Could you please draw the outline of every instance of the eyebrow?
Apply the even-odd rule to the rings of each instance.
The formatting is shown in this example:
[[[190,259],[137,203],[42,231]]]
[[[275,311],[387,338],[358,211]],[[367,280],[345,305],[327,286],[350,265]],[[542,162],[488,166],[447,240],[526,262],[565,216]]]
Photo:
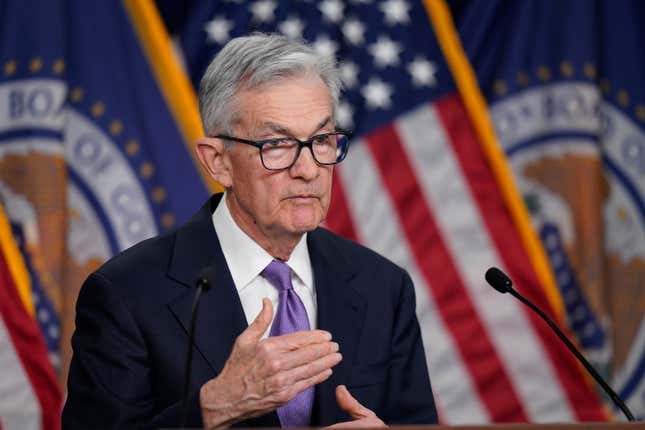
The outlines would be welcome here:
[[[271,131],[276,133],[291,136],[295,135],[289,129],[279,124],[271,122],[264,122],[259,130],[265,130],[267,129]],[[331,120],[331,116],[328,116],[323,120],[319,123],[312,134],[318,131],[325,126],[329,124]]]

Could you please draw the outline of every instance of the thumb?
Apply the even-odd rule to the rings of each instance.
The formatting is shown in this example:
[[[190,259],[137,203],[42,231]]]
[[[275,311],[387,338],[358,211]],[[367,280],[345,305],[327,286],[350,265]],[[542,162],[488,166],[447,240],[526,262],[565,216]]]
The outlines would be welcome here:
[[[273,317],[273,306],[271,300],[265,297],[262,301],[262,308],[260,312],[249,326],[244,333],[246,337],[255,342],[258,342],[269,327]]]
[[[375,413],[361,404],[352,396],[344,385],[339,385],[336,389],[336,398],[338,406],[349,415],[353,419],[358,419],[372,417],[376,417]]]

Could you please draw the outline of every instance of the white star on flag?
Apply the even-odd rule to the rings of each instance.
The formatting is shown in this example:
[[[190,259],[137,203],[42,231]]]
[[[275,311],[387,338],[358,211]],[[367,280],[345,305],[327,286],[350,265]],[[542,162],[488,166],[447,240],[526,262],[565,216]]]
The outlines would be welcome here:
[[[342,61],[339,66],[339,70],[341,79],[346,88],[353,88],[358,82],[358,76],[359,70],[355,63],[348,61]]]
[[[302,37],[302,33],[304,28],[304,25],[302,21],[296,17],[290,17],[290,18],[278,25],[279,30],[285,35],[290,38],[295,39]]]
[[[371,78],[367,85],[364,86],[361,92],[366,101],[368,108],[373,109],[381,108],[382,109],[388,109],[391,105],[392,87],[378,78]]]
[[[232,22],[226,19],[223,16],[219,15],[212,20],[207,22],[204,28],[208,35],[207,40],[211,42],[215,42],[221,45],[225,44],[230,38],[230,32],[234,26]]]
[[[435,75],[437,71],[435,66],[432,62],[420,57],[416,57],[413,62],[409,63],[407,70],[412,77],[413,84],[418,87],[423,86],[432,87],[436,85],[436,80]]]
[[[342,19],[343,15],[343,3],[339,0],[324,0],[319,4],[319,9],[326,19],[334,23],[338,23]]]
[[[348,41],[354,45],[359,45],[364,43],[364,38],[365,26],[361,22],[356,19],[348,19],[342,26],[342,32],[344,36]]]
[[[335,54],[338,48],[336,43],[327,36],[323,34],[324,35],[319,35],[312,45],[317,52],[322,55],[331,57],[335,57]]]
[[[347,129],[353,127],[353,109],[351,105],[347,102],[341,101],[339,104],[336,114],[337,121],[341,128]]]
[[[272,0],[262,0],[254,2],[250,7],[250,10],[253,16],[253,21],[264,22],[271,22],[274,18],[274,12],[277,6],[276,2]]]
[[[380,6],[381,11],[385,14],[385,22],[390,25],[394,25],[399,23],[402,24],[408,23],[410,20],[409,15],[409,11],[410,7],[405,0],[388,0],[383,3]]]
[[[375,62],[378,67],[396,66],[399,62],[399,54],[403,51],[399,44],[393,41],[386,36],[379,36],[377,42],[369,46],[369,50],[374,58]]]

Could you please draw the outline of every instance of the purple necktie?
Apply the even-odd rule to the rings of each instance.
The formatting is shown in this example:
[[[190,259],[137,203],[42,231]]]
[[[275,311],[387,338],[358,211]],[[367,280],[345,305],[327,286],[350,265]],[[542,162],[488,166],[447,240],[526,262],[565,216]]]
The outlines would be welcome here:
[[[279,290],[279,305],[270,332],[270,336],[276,336],[310,329],[307,313],[303,303],[293,288],[291,280],[291,268],[286,264],[278,260],[274,260],[263,270],[262,275],[275,287]],[[282,427],[306,427],[310,425],[311,412],[314,398],[314,388],[310,387],[296,396],[284,406],[280,407],[277,411]]]

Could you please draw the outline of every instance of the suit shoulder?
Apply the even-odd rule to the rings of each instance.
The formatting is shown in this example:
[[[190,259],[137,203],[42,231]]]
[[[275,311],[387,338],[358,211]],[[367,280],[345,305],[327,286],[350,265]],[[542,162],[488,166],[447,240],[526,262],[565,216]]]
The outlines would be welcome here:
[[[388,259],[375,251],[365,246],[351,240],[343,237],[322,227],[315,230],[314,234],[317,235],[321,243],[335,250],[359,267],[380,267],[386,270],[397,272],[406,272],[403,268]]]
[[[171,232],[144,240],[122,251],[105,262],[95,273],[115,283],[131,278],[139,273],[149,274],[153,272],[165,272],[173,251],[176,236],[176,232]]]

